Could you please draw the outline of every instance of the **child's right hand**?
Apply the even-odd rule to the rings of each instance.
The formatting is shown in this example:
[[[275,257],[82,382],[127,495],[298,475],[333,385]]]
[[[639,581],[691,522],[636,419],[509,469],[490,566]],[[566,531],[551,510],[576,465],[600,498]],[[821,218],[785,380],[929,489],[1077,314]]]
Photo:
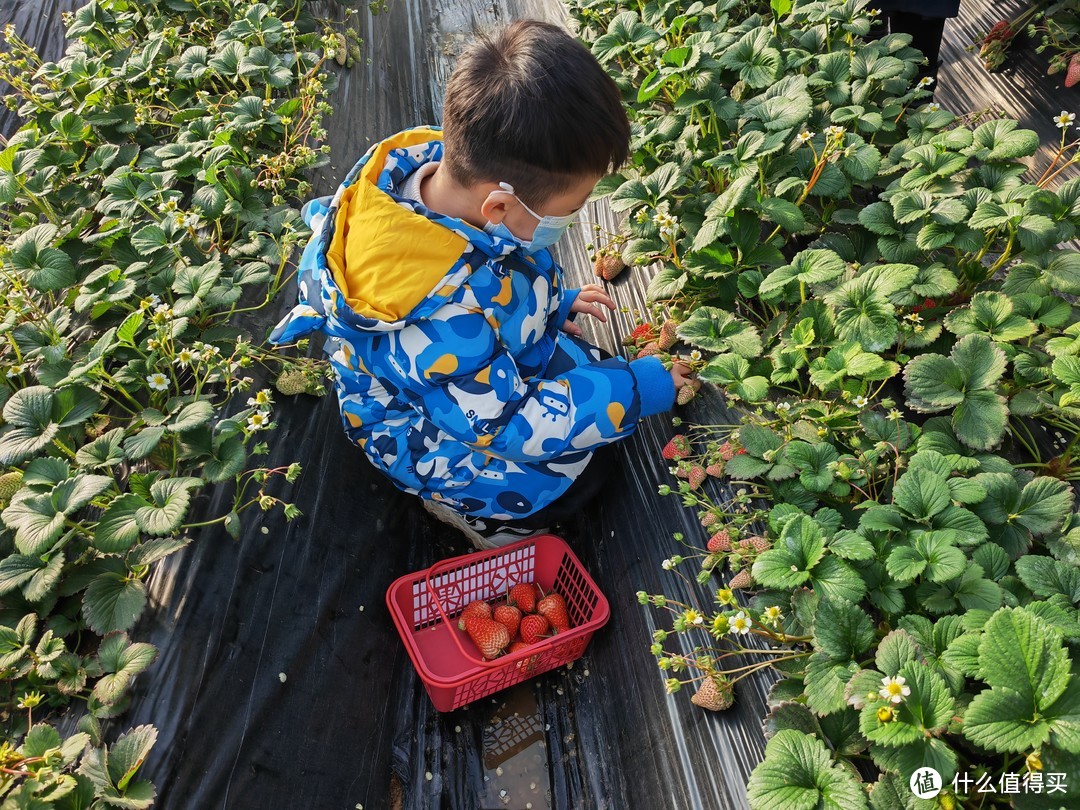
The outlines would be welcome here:
[[[693,373],[689,365],[676,360],[673,363],[670,372],[676,391],[680,389],[685,385],[690,385],[696,391],[700,389],[701,382]]]

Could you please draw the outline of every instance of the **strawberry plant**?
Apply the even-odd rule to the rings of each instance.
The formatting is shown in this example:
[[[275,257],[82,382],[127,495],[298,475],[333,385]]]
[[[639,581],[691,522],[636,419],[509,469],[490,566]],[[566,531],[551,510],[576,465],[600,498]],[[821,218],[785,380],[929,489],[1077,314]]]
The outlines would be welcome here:
[[[766,754],[747,786],[752,807],[911,807],[910,776],[932,766],[944,780],[938,806],[1057,806],[1043,781],[1080,785],[1073,647],[1080,638],[1080,518],[1074,512],[1080,384],[1079,254],[1070,245],[1080,230],[1080,181],[1064,179],[1079,157],[1063,112],[1059,148],[1047,165],[1031,165],[1040,139],[1014,121],[956,115],[927,100],[929,79],[916,80],[921,57],[904,34],[864,41],[875,21],[862,0],[780,3],[569,2],[581,36],[620,86],[634,129],[631,163],[601,184],[625,222],[601,249],[618,249],[627,265],[654,267],[649,292],[652,310],[627,340],[632,352],[697,351],[702,378],[717,384],[741,415],[736,425],[687,425],[662,451],[676,482],[659,486],[695,512],[703,530],[663,565],[699,593],[720,574],[727,583],[696,603],[642,592],[638,600],[669,615],[669,625],[656,631],[652,648],[671,692],[690,687],[694,704],[717,711],[731,704],[739,680],[768,669],[782,676],[771,691]],[[1031,789],[1003,795],[999,785],[1012,778]],[[661,325],[674,333],[674,343],[660,350]],[[992,780],[998,793],[977,790],[976,779]],[[732,484],[727,491],[708,483],[719,476]]]
[[[239,5],[218,0],[94,0],[65,17],[69,47],[61,59],[47,63],[9,27],[0,56],[0,79],[11,88],[4,101],[25,122],[0,149],[0,409],[0,702],[6,722],[0,750],[0,794],[12,807],[148,807],[154,786],[136,777],[156,734],[144,725],[105,746],[102,721],[123,714],[133,679],[153,664],[158,650],[129,636],[148,604],[147,579],[155,563],[185,547],[200,527],[220,523],[236,538],[251,509],[283,509],[287,519],[299,514],[279,493],[300,474],[300,466],[258,467],[273,420],[273,391],[257,383],[275,375],[282,393],[322,392],[322,367],[271,352],[244,329],[245,314],[266,306],[292,277],[292,250],[308,233],[291,202],[310,189],[302,173],[326,160],[321,123],[333,77],[321,70],[341,32],[323,29],[302,3],[274,0]],[[233,507],[224,514],[207,516],[199,495],[214,485],[231,487]],[[74,700],[85,702],[77,733],[61,738],[53,717]]]

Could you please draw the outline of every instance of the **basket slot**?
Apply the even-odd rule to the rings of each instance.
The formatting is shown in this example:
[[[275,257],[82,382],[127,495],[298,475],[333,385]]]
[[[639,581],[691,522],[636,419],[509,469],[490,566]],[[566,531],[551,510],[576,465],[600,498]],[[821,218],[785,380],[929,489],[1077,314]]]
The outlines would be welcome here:
[[[580,568],[571,557],[565,556],[562,561],[555,580],[555,589],[566,599],[571,626],[577,626],[591,619],[594,614],[598,599],[597,592],[589,586]]]

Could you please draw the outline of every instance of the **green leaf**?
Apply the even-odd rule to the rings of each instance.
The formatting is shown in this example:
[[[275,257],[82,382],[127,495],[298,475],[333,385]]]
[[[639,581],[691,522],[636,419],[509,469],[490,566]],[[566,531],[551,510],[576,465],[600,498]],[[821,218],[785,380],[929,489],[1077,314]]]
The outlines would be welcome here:
[[[124,450],[128,458],[133,461],[141,460],[153,452],[160,443],[165,434],[166,428],[162,426],[143,427],[125,439],[123,443]]]
[[[995,161],[1012,160],[1033,155],[1039,147],[1039,135],[1032,130],[1016,129],[1018,122],[1008,119],[987,121],[973,131],[973,145],[964,151],[982,161]]]
[[[690,344],[702,349],[715,352],[732,352],[745,358],[753,358],[759,356],[762,350],[761,339],[756,329],[750,324],[721,309],[714,307],[699,307],[677,329],[678,336]]]
[[[911,469],[899,478],[894,489],[893,498],[895,504],[916,520],[925,521],[942,512],[950,503],[950,493],[947,480],[942,476],[924,469]]]
[[[141,766],[157,738],[157,731],[152,725],[143,725],[134,728],[119,738],[108,750],[108,772],[111,782],[122,792]]]
[[[878,670],[883,674],[890,677],[898,674],[905,665],[918,659],[918,648],[914,637],[904,629],[895,629],[886,634],[879,643],[875,655],[875,663]]]
[[[1080,572],[1077,568],[1050,557],[1035,555],[1025,555],[1015,562],[1016,572],[1025,586],[1038,596],[1046,598],[1059,594],[1066,596],[1072,604],[1080,604]]]
[[[833,250],[804,250],[793,258],[790,265],[778,268],[768,275],[758,289],[762,296],[781,291],[797,282],[802,285],[831,281],[843,273],[846,266],[844,262]]]
[[[131,629],[145,608],[147,597],[145,585],[141,580],[133,580],[118,574],[106,573],[97,576],[87,587],[83,594],[83,613],[90,628],[101,635],[114,631],[125,631]]]
[[[998,292],[980,292],[973,297],[968,307],[958,308],[949,313],[944,320],[945,328],[959,336],[977,333],[986,334],[995,341],[1006,342],[1014,341],[1035,334],[1036,325],[1028,319],[1014,313],[1014,306],[1008,297]]]
[[[794,730],[785,729],[778,732],[767,744],[764,760],[753,771],[747,785],[747,796],[751,806],[757,810],[858,810],[867,808],[867,799],[860,784],[851,771],[834,764],[830,754],[821,740]]]
[[[8,506],[0,516],[7,527],[16,530],[15,545],[22,554],[29,556],[39,556],[47,552],[56,544],[63,532],[65,517],[64,513],[56,508],[48,495],[30,495],[21,498]]]
[[[77,280],[74,264],[69,256],[64,251],[53,246],[59,230],[52,224],[40,224],[30,228],[18,236],[10,246],[9,259],[17,272],[35,289],[42,292],[60,290],[75,284]]]
[[[788,522],[773,548],[761,553],[751,569],[754,579],[766,587],[787,589],[797,587],[809,579],[809,572],[822,558],[825,553],[825,541],[819,529],[809,516],[800,515]]]
[[[152,536],[168,534],[178,529],[182,523],[190,503],[190,489],[202,486],[203,482],[198,478],[172,478],[155,481],[150,488],[150,503],[139,507],[135,513],[135,521],[141,531]]]
[[[0,560],[0,596],[17,588],[35,576],[46,564],[41,557],[28,556],[19,554],[11,554]]]
[[[144,500],[131,493],[125,493],[112,501],[99,521],[94,533],[93,544],[96,549],[108,554],[121,553],[128,550],[138,541],[140,530],[136,516],[139,509],[144,508],[146,504]]]
[[[869,649],[874,640],[874,627],[869,615],[858,606],[844,599],[821,599],[819,605],[814,630],[814,647],[839,663],[856,660]]]
[[[1068,653],[1063,643],[1061,633],[1042,620],[1022,609],[1005,608],[995,613],[984,628],[984,635],[979,648],[980,676],[990,687],[1005,687],[1032,701],[1036,709],[1043,709],[1049,706],[1062,694],[1070,678],[1070,665]]]
[[[812,587],[826,598],[850,601],[856,603],[862,598],[866,589],[865,579],[849,565],[833,555],[827,555],[812,569],[810,582]]]
[[[1062,480],[1041,475],[1025,485],[1020,494],[1019,502],[1009,520],[1014,520],[1036,536],[1048,534],[1059,529],[1072,510],[1074,497],[1071,487]]]
[[[210,421],[214,414],[213,404],[207,400],[198,400],[184,406],[168,425],[170,430],[180,433],[199,427]]]

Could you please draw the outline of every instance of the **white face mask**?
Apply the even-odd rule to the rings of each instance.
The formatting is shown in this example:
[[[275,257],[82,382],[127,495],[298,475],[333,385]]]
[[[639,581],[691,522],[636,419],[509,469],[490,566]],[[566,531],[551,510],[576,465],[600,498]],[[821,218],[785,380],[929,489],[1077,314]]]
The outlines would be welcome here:
[[[541,216],[528,207],[516,194],[512,185],[505,182],[499,182],[500,190],[491,192],[492,194],[507,193],[514,197],[524,210],[536,219],[538,223],[530,240],[523,240],[512,233],[504,223],[494,224],[489,221],[484,227],[484,231],[489,234],[513,240],[518,243],[526,254],[530,254],[553,245],[560,239],[569,227],[579,217],[579,211],[565,216]]]

